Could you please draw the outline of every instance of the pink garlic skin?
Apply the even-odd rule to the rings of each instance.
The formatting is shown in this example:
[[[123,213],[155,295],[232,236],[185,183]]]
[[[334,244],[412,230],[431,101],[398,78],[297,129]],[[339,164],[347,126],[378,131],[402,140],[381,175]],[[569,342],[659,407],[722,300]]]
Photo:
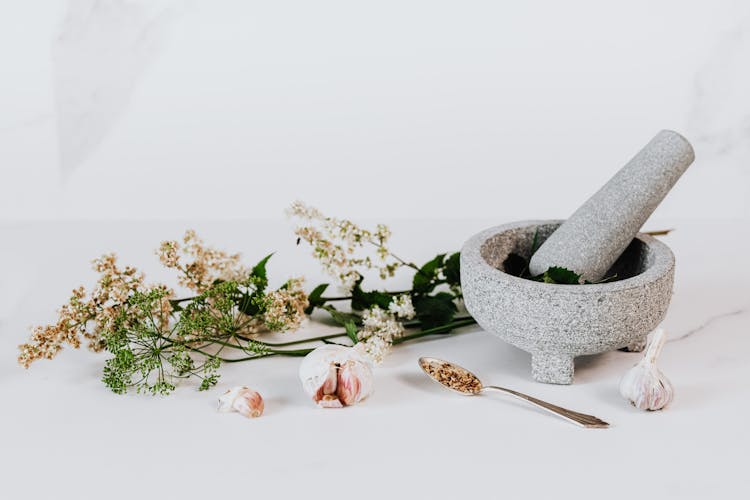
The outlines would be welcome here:
[[[350,360],[341,365],[338,369],[338,374],[336,394],[343,405],[346,406],[355,404],[359,401],[362,385],[357,368],[354,362]]]
[[[264,408],[264,402],[261,396],[258,392],[248,388],[243,388],[238,394],[232,404],[232,408],[246,417],[251,418],[256,418],[262,415]]]
[[[620,383],[619,389],[622,396],[630,401],[632,405],[641,410],[656,411],[665,408],[672,400],[674,396],[674,389],[670,381],[656,366],[656,361],[666,340],[666,332],[662,329],[657,329],[654,333],[641,361],[625,373]]]
[[[372,391],[372,371],[369,364],[353,348],[342,346],[322,346],[306,356],[300,367],[300,378],[306,391],[320,408],[339,408],[356,404],[369,396]]]
[[[220,396],[218,400],[218,412],[231,412],[236,411],[249,418],[255,418],[261,416],[264,410],[264,401],[260,394],[256,391],[244,386],[238,386],[230,389]]]

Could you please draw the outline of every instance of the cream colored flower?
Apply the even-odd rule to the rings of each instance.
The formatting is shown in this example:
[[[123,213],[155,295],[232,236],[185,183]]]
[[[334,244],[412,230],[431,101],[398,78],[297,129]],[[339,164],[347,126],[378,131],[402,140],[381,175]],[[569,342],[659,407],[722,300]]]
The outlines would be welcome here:
[[[381,364],[390,350],[394,340],[402,336],[404,332],[403,324],[396,318],[410,319],[414,317],[414,310],[409,295],[405,294],[394,298],[389,307],[388,311],[382,309],[377,305],[364,312],[362,319],[362,328],[357,332],[358,342],[354,347],[360,355],[374,365]]]
[[[390,231],[385,225],[378,225],[374,231],[363,229],[348,220],[324,216],[320,211],[298,201],[293,203],[289,209],[288,214],[301,220],[303,224],[296,228],[295,233],[298,237],[311,245],[313,249],[313,256],[322,264],[325,271],[336,279],[343,289],[350,291],[360,278],[363,271],[375,268],[383,279],[392,276],[401,264],[387,248]],[[371,257],[366,250],[366,244],[374,247],[375,255]]]
[[[180,271],[181,275],[178,280],[181,285],[200,293],[209,288],[216,280],[231,281],[241,281],[247,277],[249,270],[240,263],[240,254],[228,254],[224,251],[207,247],[194,230],[186,230],[181,242],[175,241],[163,241],[156,253],[164,266]]]
[[[307,295],[302,288],[303,280],[300,278],[290,279],[290,280],[278,290],[270,292],[266,295],[266,308],[263,318],[264,324],[269,330],[281,332],[291,330],[297,330],[305,317],[304,311],[308,304],[308,299]]]
[[[412,319],[415,315],[415,313],[410,294],[402,294],[394,297],[389,305],[388,312],[389,312],[399,318],[406,319]]]

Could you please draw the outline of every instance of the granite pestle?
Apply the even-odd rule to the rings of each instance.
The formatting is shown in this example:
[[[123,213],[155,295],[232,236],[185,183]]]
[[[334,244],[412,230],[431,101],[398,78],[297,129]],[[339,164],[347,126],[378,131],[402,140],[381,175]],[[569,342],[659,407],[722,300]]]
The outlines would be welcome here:
[[[631,242],[641,227],[680,177],[694,160],[694,150],[685,138],[674,131],[662,130],[598,191],[570,216],[539,248],[530,260],[529,270],[535,276],[554,266],[562,267],[580,274],[582,280],[595,282],[607,277],[606,273]]]

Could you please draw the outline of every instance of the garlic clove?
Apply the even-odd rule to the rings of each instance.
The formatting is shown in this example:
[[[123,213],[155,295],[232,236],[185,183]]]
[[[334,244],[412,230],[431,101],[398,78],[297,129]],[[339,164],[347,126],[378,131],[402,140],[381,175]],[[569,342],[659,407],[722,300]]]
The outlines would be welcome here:
[[[324,399],[330,400],[331,399],[336,399],[335,396],[338,382],[337,379],[337,368],[335,362],[330,362],[328,365],[326,374],[321,384],[313,396],[313,400],[318,403]]]
[[[348,361],[339,367],[338,374],[336,393],[339,399],[344,406],[356,404],[359,400],[359,397],[361,393],[362,385],[358,368],[353,361]]]
[[[666,332],[662,329],[656,329],[641,361],[629,370],[622,379],[619,387],[621,395],[638,409],[653,411],[663,409],[673,400],[674,394],[673,386],[666,376],[656,367],[656,361],[666,340]]]
[[[238,386],[232,388],[228,390],[218,398],[218,412],[230,412],[235,411],[232,405],[235,399],[241,391],[247,389],[247,387],[242,386]]]
[[[299,376],[305,391],[319,407],[330,408],[348,406],[358,403],[371,394],[373,376],[369,363],[357,352],[351,347],[331,345],[325,345],[314,350],[304,358],[300,366]]]
[[[251,418],[256,418],[262,415],[264,408],[264,402],[260,394],[252,389],[244,388],[235,399],[232,404],[232,408],[246,417]]]
[[[226,391],[223,395],[219,397],[218,411],[223,412],[229,412],[236,411],[249,418],[253,418],[261,416],[264,410],[264,402],[260,394],[256,391],[244,386],[237,386]]]

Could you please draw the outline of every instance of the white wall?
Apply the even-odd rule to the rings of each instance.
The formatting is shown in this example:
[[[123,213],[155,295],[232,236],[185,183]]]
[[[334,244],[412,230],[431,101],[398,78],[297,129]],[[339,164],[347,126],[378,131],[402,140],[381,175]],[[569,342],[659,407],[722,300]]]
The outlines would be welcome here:
[[[750,4],[737,1],[532,1],[528,2],[348,1],[139,1],[132,0],[6,1],[0,3],[0,219],[7,221],[38,219],[225,219],[279,216],[291,199],[300,198],[345,216],[370,218],[427,217],[496,217],[499,222],[520,217],[565,217],[661,128],[675,128],[693,141],[698,159],[658,211],[660,217],[736,218],[750,216]]]

